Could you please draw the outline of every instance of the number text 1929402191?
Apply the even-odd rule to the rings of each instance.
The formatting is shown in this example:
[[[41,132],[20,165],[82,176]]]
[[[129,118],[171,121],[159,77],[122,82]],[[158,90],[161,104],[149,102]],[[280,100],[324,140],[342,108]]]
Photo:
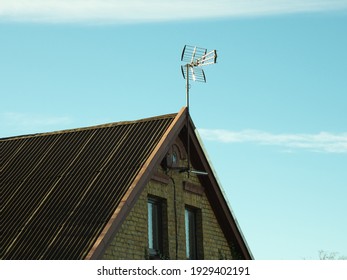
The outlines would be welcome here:
[[[232,275],[236,276],[237,275],[242,276],[240,275],[248,276],[250,275],[248,267],[214,267],[210,266],[212,267],[191,267],[191,274],[192,276],[211,275]]]

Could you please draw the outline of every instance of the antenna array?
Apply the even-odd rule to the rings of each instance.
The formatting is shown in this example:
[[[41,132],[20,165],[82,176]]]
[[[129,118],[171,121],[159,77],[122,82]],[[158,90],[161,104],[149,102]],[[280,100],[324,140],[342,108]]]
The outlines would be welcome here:
[[[206,77],[202,67],[213,64],[217,63],[217,52],[218,51],[214,50],[207,52],[207,49],[189,45],[185,45],[183,49],[181,57],[181,61],[188,63],[181,66],[182,75],[186,81],[186,93],[187,115],[187,144],[188,162],[188,166],[187,170],[188,174],[191,173],[195,173],[201,175],[207,175],[207,173],[202,171],[191,170],[190,163],[190,147],[189,124],[189,120],[190,116],[189,109],[189,80],[201,82],[206,82]]]
[[[201,67],[216,63],[217,59],[217,53],[215,49],[207,53],[207,49],[191,46],[186,44],[183,49],[181,57],[181,61],[188,62],[186,65],[181,65],[181,69],[183,76],[186,80],[191,80],[201,82],[206,82],[206,77],[204,72]]]

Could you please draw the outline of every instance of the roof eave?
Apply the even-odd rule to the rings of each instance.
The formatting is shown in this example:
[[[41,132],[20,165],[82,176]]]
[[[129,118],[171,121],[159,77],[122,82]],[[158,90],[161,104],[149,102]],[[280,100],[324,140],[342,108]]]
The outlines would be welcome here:
[[[132,208],[148,182],[155,171],[155,167],[160,164],[161,161],[182,130],[187,124],[187,108],[183,107],[177,115],[141,169],[110,219],[87,255],[85,259],[100,259]],[[242,232],[229,204],[224,195],[223,190],[215,174],[213,167],[210,162],[201,140],[196,132],[195,126],[191,119],[189,119],[190,133],[190,137],[193,145],[196,149],[197,155],[200,160],[203,167],[208,173],[207,179],[210,186],[212,186],[213,198],[220,207],[216,210],[226,219],[227,224],[222,225],[228,232],[232,232],[240,248],[245,259],[253,259],[253,256],[244,237]]]
[[[224,188],[222,186],[213,166],[212,162],[210,160],[201,138],[197,130],[198,129],[194,129],[194,135],[207,163],[208,169],[209,167],[208,174],[209,178],[215,189],[217,193],[220,192],[219,201],[223,207],[223,209],[231,226],[238,242],[244,255],[245,259],[255,259],[250,249],[242,231],[233,211],[231,206],[225,194]]]
[[[137,199],[155,171],[155,167],[158,165],[165,155],[170,146],[174,141],[180,132],[185,123],[187,111],[186,107],[183,107],[179,112],[145,163],[137,175],[108,222],[85,258],[86,259],[97,259],[101,258],[112,239],[121,226],[126,217],[134,205]]]
[[[249,260],[254,259],[253,255],[242,232],[240,227],[227,199],[226,199],[224,191],[217,177],[212,164],[209,159],[206,151],[200,137],[195,128],[194,122],[190,119],[190,125],[192,129],[190,131],[190,137],[192,140],[193,147],[199,148],[196,151],[200,160],[200,164],[202,164],[202,169],[208,173],[208,176],[201,176],[202,180],[206,180],[208,177],[209,184],[212,186],[214,194],[214,198],[211,198],[216,200],[216,204],[212,204],[221,206],[217,211],[220,215],[223,215],[226,219],[227,223],[223,220],[223,226],[226,231],[232,232],[242,252],[244,258]]]

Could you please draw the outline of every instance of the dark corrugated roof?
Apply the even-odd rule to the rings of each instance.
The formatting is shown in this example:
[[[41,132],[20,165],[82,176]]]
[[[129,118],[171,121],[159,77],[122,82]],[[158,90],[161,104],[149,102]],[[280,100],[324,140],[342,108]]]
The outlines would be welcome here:
[[[81,259],[85,258],[112,215],[135,178],[177,115],[173,114],[131,122],[115,123],[94,127],[33,135],[0,139],[1,159],[1,259]]]

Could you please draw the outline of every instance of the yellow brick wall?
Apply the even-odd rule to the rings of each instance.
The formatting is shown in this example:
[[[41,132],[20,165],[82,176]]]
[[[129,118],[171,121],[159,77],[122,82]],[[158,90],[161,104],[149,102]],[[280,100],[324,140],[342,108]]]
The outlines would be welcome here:
[[[186,205],[192,206],[201,209],[201,213],[202,247],[198,249],[200,258],[209,259],[232,259],[233,254],[221,229],[205,193],[201,195],[184,190],[183,184],[185,180],[195,185],[201,185],[195,174],[188,177],[187,173],[180,173],[176,171],[171,171],[167,173],[160,167],[157,172],[165,175],[169,179],[167,184],[152,180],[148,183],[118,232],[107,249],[103,257],[105,259],[148,259],[147,206],[147,199],[150,195],[162,198],[166,200],[167,214],[167,235],[168,243],[164,245],[163,258],[176,259],[175,213],[174,200],[174,192],[176,192],[177,233],[177,259],[186,259],[185,244],[185,224],[184,211]]]

